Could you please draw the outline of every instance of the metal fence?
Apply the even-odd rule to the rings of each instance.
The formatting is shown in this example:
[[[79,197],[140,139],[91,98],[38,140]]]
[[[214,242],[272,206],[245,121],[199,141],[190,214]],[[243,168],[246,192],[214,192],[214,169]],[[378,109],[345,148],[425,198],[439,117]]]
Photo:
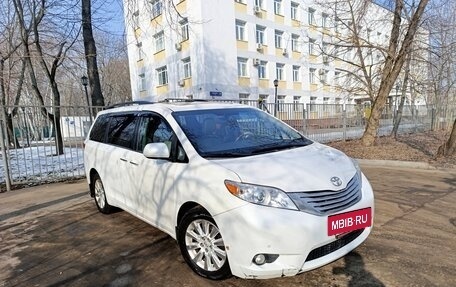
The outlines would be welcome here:
[[[80,178],[84,177],[83,154],[83,141],[92,121],[88,107],[62,106],[58,107],[46,106],[7,106],[1,108],[0,125],[1,158],[0,163],[0,186],[2,191],[8,187],[7,177],[13,185],[32,183],[38,183]],[[290,103],[281,103],[277,104],[254,101],[242,101],[242,103],[257,107],[279,118],[311,139],[321,142],[325,142],[358,138],[362,136],[365,126],[366,119],[370,114],[370,108],[359,105],[329,105]],[[447,107],[441,111],[423,106],[404,106],[399,133],[424,131],[434,129],[447,128],[452,122],[456,116],[456,107],[452,108]],[[388,135],[393,127],[393,120],[397,108],[393,106],[387,106],[382,115],[380,122],[379,135]],[[56,134],[60,130],[63,142],[56,141]],[[98,109],[92,108],[92,114],[96,114]],[[238,101],[224,101],[228,102],[240,102]]]

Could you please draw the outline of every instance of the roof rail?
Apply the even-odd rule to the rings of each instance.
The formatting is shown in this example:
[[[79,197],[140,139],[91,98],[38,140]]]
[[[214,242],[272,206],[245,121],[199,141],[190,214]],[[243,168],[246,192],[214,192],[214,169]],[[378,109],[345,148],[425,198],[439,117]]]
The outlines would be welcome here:
[[[149,101],[128,101],[130,102],[126,102],[115,104],[105,107],[105,109],[109,109],[121,107],[127,106],[142,105],[148,104],[152,104],[155,102]]]
[[[159,102],[171,103],[176,102],[208,102],[211,100],[203,99],[193,99],[175,98],[167,98]]]

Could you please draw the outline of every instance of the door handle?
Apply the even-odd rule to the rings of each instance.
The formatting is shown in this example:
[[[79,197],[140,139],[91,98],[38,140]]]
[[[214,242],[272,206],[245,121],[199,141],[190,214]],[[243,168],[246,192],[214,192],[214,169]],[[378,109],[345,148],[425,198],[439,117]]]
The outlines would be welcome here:
[[[123,158],[120,158],[121,161],[127,162],[127,159]]]
[[[130,161],[130,164],[137,166],[139,165],[139,164],[133,161]]]

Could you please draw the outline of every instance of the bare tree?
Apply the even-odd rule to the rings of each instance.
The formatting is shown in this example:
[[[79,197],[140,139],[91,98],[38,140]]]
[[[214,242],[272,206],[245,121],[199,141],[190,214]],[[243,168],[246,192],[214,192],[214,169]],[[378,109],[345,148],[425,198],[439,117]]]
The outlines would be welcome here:
[[[60,124],[60,105],[61,97],[57,79],[57,70],[62,64],[68,51],[74,44],[79,34],[79,31],[74,23],[67,21],[64,30],[59,30],[62,24],[63,19],[59,18],[57,14],[52,14],[53,7],[57,10],[62,7],[62,2],[58,1],[53,1],[13,0],[14,5],[21,33],[21,43],[24,48],[24,57],[29,77],[32,90],[41,105],[41,112],[45,116],[53,123],[55,130],[56,151],[58,155],[63,154],[63,139]],[[40,89],[37,78],[37,69],[39,66],[52,92],[52,112],[48,111],[45,106],[45,102],[43,94]],[[35,58],[39,65],[37,68],[35,62],[31,60]],[[49,30],[53,32],[49,37],[46,37]]]
[[[406,9],[405,4],[403,0],[396,0],[393,23],[391,30],[390,40],[385,63],[381,76],[381,79],[379,91],[372,105],[372,111],[367,123],[365,131],[361,140],[365,146],[372,146],[374,143],[379,125],[379,121],[387,100],[389,94],[398,76],[407,57],[406,56],[410,51],[413,40],[421,22],[422,16],[429,0],[420,0],[415,12],[413,12],[402,39],[401,40],[400,29],[403,14]]]

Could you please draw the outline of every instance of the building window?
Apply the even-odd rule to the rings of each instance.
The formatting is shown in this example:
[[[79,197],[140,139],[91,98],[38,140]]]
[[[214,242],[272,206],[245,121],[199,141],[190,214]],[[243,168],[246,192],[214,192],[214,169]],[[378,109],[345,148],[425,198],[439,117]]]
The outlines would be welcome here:
[[[133,25],[135,29],[139,28],[139,10],[136,11],[132,14],[133,18],[132,16]]]
[[[328,28],[328,14],[324,13],[322,13],[322,15],[321,24],[322,28]]]
[[[320,81],[321,83],[325,84],[327,83],[327,79],[329,71],[327,70],[322,70],[324,69],[320,70]]]
[[[142,91],[146,90],[146,82],[145,71],[143,67],[140,71],[138,77],[139,75],[139,90]]]
[[[310,25],[314,25],[314,26],[316,25],[315,14],[316,10],[312,8],[309,8],[308,11],[308,24]]]
[[[244,0],[235,0],[235,2],[242,3],[244,3]]]
[[[322,42],[321,51],[322,49],[322,54],[324,55],[328,55],[328,51],[329,43],[325,42]]]
[[[168,79],[167,68],[168,67],[164,66],[162,67],[161,67],[156,70],[157,72],[158,81],[159,85],[164,85],[168,84]]]
[[[144,54],[142,44],[142,42],[137,43],[136,45],[138,49],[138,61],[142,60],[143,58],[144,60]]]
[[[284,64],[277,63],[276,66],[276,79],[279,80],[284,80]]]
[[[184,78],[190,78],[192,76],[191,69],[191,61],[190,57],[189,57],[182,60],[183,66]]]
[[[256,28],[256,43],[259,44],[264,44],[265,42],[265,30],[266,28],[262,26],[257,25]]]
[[[298,20],[298,12],[299,4],[294,2],[291,2],[291,19],[296,20]]]
[[[246,23],[242,21],[236,20],[236,39],[239,40],[244,41],[246,40],[245,35],[245,27]]]
[[[152,3],[151,4],[152,8],[152,18],[154,18],[162,14],[162,1],[160,0],[153,0],[148,2]]]
[[[311,55],[315,55],[316,53],[315,44],[316,46],[316,40],[311,38],[309,38],[309,54]]]
[[[316,110],[316,103],[317,97],[310,97],[310,111],[311,111],[315,112]]]
[[[341,73],[340,71],[335,71],[334,78],[334,84],[335,86],[339,86],[340,85],[340,81]]]
[[[274,13],[278,15],[281,15],[282,9],[282,0],[274,0]]]
[[[309,68],[309,83],[311,84],[315,84],[316,80],[316,77],[315,72],[316,74],[316,69],[314,68]]]
[[[154,35],[155,43],[155,52],[157,52],[161,51],[165,49],[164,42],[164,32],[162,31]]]
[[[255,0],[255,6],[262,8],[263,8],[263,0]]]
[[[299,96],[293,96],[293,110],[295,111],[299,111],[300,101],[301,97]]]
[[[291,42],[291,47],[292,51],[298,51],[300,50],[299,45],[299,35],[293,34],[292,33]]]
[[[245,58],[237,58],[238,76],[241,77],[246,77],[248,76],[247,69],[247,59]]]
[[[275,47],[278,48],[282,48],[282,42],[283,32],[278,30],[275,30]]]
[[[185,41],[189,39],[189,35],[188,20],[186,17],[185,19],[184,19],[180,21],[181,35],[181,41]]]
[[[239,94],[239,102],[242,104],[248,104],[249,100],[249,94],[246,94],[243,93]]]
[[[267,62],[265,61],[260,61],[260,64],[258,66],[258,78],[261,79],[266,79],[266,74],[267,70],[266,72]]]
[[[293,66],[293,82],[299,82],[300,80],[300,66]]]

